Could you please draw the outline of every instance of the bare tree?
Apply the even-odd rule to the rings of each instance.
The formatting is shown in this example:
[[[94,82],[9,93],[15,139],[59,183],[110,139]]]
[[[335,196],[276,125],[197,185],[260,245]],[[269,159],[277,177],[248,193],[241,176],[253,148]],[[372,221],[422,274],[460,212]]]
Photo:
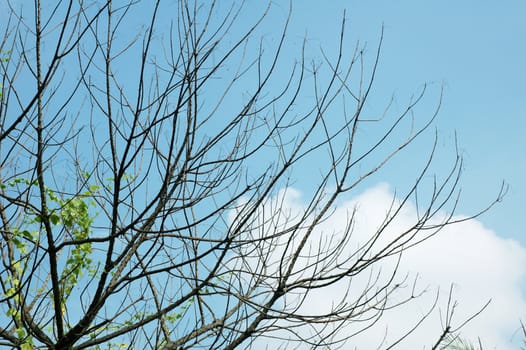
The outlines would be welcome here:
[[[353,240],[355,212],[350,211],[346,225],[331,232],[323,225],[337,208],[339,198],[354,192],[430,127],[439,108],[423,119],[412,114],[424,91],[396,116],[388,107],[384,118],[367,115],[367,102],[373,86],[380,53],[381,39],[371,65],[365,64],[363,47],[358,45],[348,53],[343,18],[337,53],[320,52],[320,60],[312,64],[303,50],[293,63],[285,54],[291,7],[274,44],[258,39],[269,8],[247,26],[246,4],[227,1],[65,1],[47,2],[35,1],[7,1],[2,10],[0,136],[1,293],[0,300],[0,346],[16,348],[84,349],[88,348],[217,349],[250,348],[255,341],[282,341],[285,346],[336,348],[357,333],[369,331],[388,309],[413,300],[417,291],[394,303],[391,297],[409,282],[395,272],[378,270],[381,260],[402,258],[402,252],[453,223],[452,215],[457,199],[462,158],[456,155],[443,181],[426,182],[435,152],[436,139],[431,141],[429,154],[408,192],[397,196],[382,223],[357,246]],[[304,207],[295,211],[285,205],[293,183],[306,169],[320,174]],[[340,285],[346,292],[325,311],[312,313],[307,306],[312,295]],[[399,213],[412,201],[418,203],[419,215],[408,229],[391,236],[385,234]],[[429,344],[431,346],[453,332],[450,317]]]

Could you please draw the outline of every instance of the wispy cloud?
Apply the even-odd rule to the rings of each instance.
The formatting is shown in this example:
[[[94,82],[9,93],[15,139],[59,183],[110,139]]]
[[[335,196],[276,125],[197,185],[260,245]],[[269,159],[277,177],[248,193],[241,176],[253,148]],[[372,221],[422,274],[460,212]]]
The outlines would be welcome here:
[[[404,251],[399,262],[398,256],[390,257],[377,264],[375,268],[354,279],[350,285],[344,281],[308,294],[300,310],[310,313],[328,312],[342,299],[352,302],[374,278],[381,282],[390,277],[398,262],[399,263],[395,281],[402,286],[389,298],[393,304],[413,294],[419,296],[408,303],[384,312],[378,322],[372,327],[350,339],[346,348],[371,349],[391,344],[413,328],[436,301],[436,306],[433,312],[414,332],[401,343],[399,348],[410,349],[430,349],[440,334],[447,310],[449,291],[453,290],[450,311],[455,300],[459,303],[454,307],[453,326],[459,325],[481,309],[487,302],[491,301],[484,311],[461,329],[462,337],[476,342],[479,336],[486,349],[510,350],[516,348],[511,342],[521,317],[525,319],[526,299],[524,288],[526,277],[526,249],[514,240],[501,238],[477,220],[470,220],[446,227],[432,237]],[[351,212],[356,211],[351,239],[340,255],[352,255],[354,250],[363,245],[382,223],[393,204],[393,193],[386,184],[380,184],[351,199],[340,204],[331,217],[321,225],[312,241],[312,250],[321,242],[338,241],[337,235],[346,227]],[[414,224],[418,214],[415,206],[408,203],[383,233],[376,247],[380,250],[383,242],[387,242]],[[283,207],[283,211],[292,215],[301,213],[305,205],[301,199],[301,193],[296,190],[289,189],[280,193],[274,201]],[[361,329],[361,324],[355,324],[343,330],[349,334]],[[257,349],[269,344],[268,338],[254,344]],[[274,250],[275,260],[282,256],[283,251]],[[519,340],[519,335],[515,335],[515,342]]]

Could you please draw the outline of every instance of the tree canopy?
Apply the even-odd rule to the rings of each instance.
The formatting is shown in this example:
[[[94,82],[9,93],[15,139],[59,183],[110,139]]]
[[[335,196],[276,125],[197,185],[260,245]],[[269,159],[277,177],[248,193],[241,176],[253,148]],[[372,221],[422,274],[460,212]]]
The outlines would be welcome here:
[[[349,210],[345,227],[330,227],[330,218],[346,195],[352,194],[420,137],[428,136],[440,106],[421,118],[414,111],[425,92],[425,88],[399,112],[386,108],[384,116],[371,115],[367,107],[381,54],[381,36],[370,61],[362,45],[348,45],[344,13],[336,52],[320,51],[316,62],[301,48],[293,61],[288,57],[287,32],[293,9],[276,30],[270,43],[258,36],[272,4],[255,19],[247,15],[248,3],[231,1],[57,1],[53,2],[8,2],[2,29],[0,73],[0,192],[1,242],[0,345],[20,349],[240,349],[272,344],[288,348],[334,348],[371,329],[387,310],[413,301],[421,291],[405,292],[415,282],[396,273],[403,252],[459,220],[452,217],[458,198],[462,159],[457,153],[440,178],[431,172],[437,138],[429,138],[429,149],[407,192],[397,194],[378,227],[361,234],[366,240],[354,240],[357,206]],[[453,302],[447,305],[444,324],[426,346],[439,349],[456,335],[464,320],[455,321]],[[296,193],[292,185],[308,172],[317,180],[302,206],[289,206]],[[415,202],[419,213],[404,231],[390,233],[393,221]],[[308,303],[335,286],[341,291],[328,309],[316,310]],[[428,312],[416,317],[410,331],[433,311],[433,304]],[[378,268],[387,258],[395,262],[389,270]]]

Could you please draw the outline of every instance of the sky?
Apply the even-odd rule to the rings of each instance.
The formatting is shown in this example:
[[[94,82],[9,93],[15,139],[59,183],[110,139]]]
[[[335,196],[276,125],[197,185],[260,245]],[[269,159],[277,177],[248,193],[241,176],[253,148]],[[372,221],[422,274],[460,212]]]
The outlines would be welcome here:
[[[459,326],[479,311],[490,301],[483,313],[461,328],[461,337],[476,344],[479,337],[485,349],[516,350],[521,339],[517,331],[517,320],[524,317],[523,313],[526,308],[526,299],[520,287],[526,276],[526,248],[514,240],[503,239],[476,219],[447,227],[432,238],[405,251],[395,279],[402,287],[391,299],[401,300],[409,295],[423,293],[409,303],[385,312],[375,326],[366,331],[351,338],[343,348],[348,349],[384,349],[395,342],[412,328],[437,300],[436,306],[430,316],[407,338],[400,343],[398,349],[430,349],[440,334],[446,313],[450,288],[452,304],[456,302],[451,323],[453,328]],[[369,234],[379,227],[393,202],[393,189],[386,183],[379,183],[351,199],[341,203],[331,217],[321,225],[311,239],[312,247],[316,248],[323,235],[345,225],[351,212],[356,209],[352,241],[340,255],[352,254],[354,246],[362,246],[370,238]],[[349,293],[345,281],[321,290],[316,290],[308,295],[300,311],[309,314],[326,312],[341,298],[352,300],[353,293],[361,293],[364,287],[368,285],[369,274],[367,270],[354,278]],[[417,215],[414,205],[406,205],[381,238],[386,242],[413,225]],[[273,200],[284,205],[292,216],[304,212],[306,205],[305,198],[300,191],[288,190],[280,193]],[[379,282],[384,281],[396,267],[397,257],[391,257],[375,266],[373,276],[379,273]],[[254,349],[263,349],[269,345],[269,338],[255,342]],[[356,332],[362,324],[358,323],[346,328],[343,334]],[[282,251],[274,251],[270,261],[279,261]],[[332,236],[333,242],[338,242],[338,234]]]
[[[386,314],[379,327],[365,337],[354,337],[352,345],[362,349],[381,344],[383,335],[389,329],[384,345],[394,340],[433,300],[436,291],[441,290],[440,302],[444,302],[450,286],[454,282],[454,295],[459,302],[457,316],[459,321],[478,311],[488,300],[492,300],[483,314],[465,327],[462,334],[473,341],[480,336],[488,349],[510,350],[517,348],[519,319],[526,320],[526,234],[522,220],[526,213],[526,155],[526,70],[523,65],[526,60],[526,2],[521,0],[509,1],[464,0],[460,1],[373,0],[369,1],[332,0],[323,2],[312,0],[294,0],[291,21],[284,52],[293,60],[306,37],[308,57],[319,57],[320,47],[330,55],[336,51],[344,9],[346,21],[346,50],[352,51],[357,40],[366,47],[366,58],[373,59],[383,27],[383,39],[378,73],[368,109],[374,115],[380,115],[392,97],[394,109],[403,109],[413,95],[417,94],[426,83],[430,88],[418,111],[426,117],[435,109],[443,88],[442,106],[434,127],[438,136],[438,155],[433,170],[442,175],[454,159],[456,137],[459,151],[464,160],[461,185],[462,197],[455,214],[459,218],[472,215],[485,208],[498,194],[502,181],[506,183],[507,193],[502,202],[475,220],[449,227],[435,237],[405,254],[399,273],[419,278],[419,284],[429,291],[418,302]],[[413,178],[408,174],[417,172],[429,149],[429,144],[434,132],[433,128],[424,138],[389,165],[365,187],[343,200],[326,226],[344,228],[348,211],[359,203],[361,221],[356,225],[357,243],[361,240],[359,233],[368,231],[378,225],[394,196],[412,183]],[[288,12],[288,1],[277,0],[272,3],[271,10],[259,33],[265,37],[264,43],[275,44],[279,29]],[[304,194],[313,190],[309,186],[311,169],[303,169],[305,176],[293,183],[294,189],[286,192],[292,197],[285,201],[291,211],[301,211],[306,204]],[[420,349],[440,327],[440,320],[436,313],[402,348]],[[331,300],[326,295],[337,297],[340,291],[337,286],[327,294],[312,296],[309,305],[323,310]],[[393,234],[416,215],[414,208],[408,208],[392,228]],[[254,2],[248,5],[254,16],[244,16],[242,20],[250,24],[264,7]],[[392,268],[393,261],[385,261],[384,269]]]
[[[425,84],[445,88],[442,107],[436,124],[442,143],[451,145],[456,132],[460,150],[465,162],[462,186],[464,199],[460,210],[475,211],[495,197],[503,180],[509,187],[505,200],[480,219],[487,227],[495,230],[503,237],[516,239],[526,245],[526,233],[521,219],[526,213],[526,183],[526,140],[523,136],[526,129],[526,43],[526,4],[522,1],[377,1],[332,1],[320,6],[318,1],[307,1],[293,3],[293,35],[307,35],[315,49],[317,43],[327,51],[336,41],[344,9],[348,26],[349,44],[354,38],[367,43],[371,52],[377,46],[382,26],[384,27],[384,36],[375,90],[378,96],[390,97],[394,94],[401,104]],[[438,98],[437,91],[432,91],[429,101],[432,105]]]
[[[400,108],[427,83],[430,88],[421,110],[433,110],[443,88],[443,99],[439,115],[434,125],[438,136],[438,163],[434,169],[439,173],[451,164],[451,154],[455,152],[455,139],[464,162],[461,183],[462,199],[455,213],[461,217],[475,214],[497,197],[501,184],[505,183],[507,191],[504,200],[476,219],[450,228],[407,254],[401,270],[419,274],[424,285],[441,289],[442,299],[452,282],[460,304],[458,314],[459,320],[475,312],[487,301],[492,300],[483,314],[465,327],[461,334],[474,342],[480,336],[486,349],[516,349],[519,339],[517,334],[518,320],[526,318],[526,235],[522,219],[526,213],[526,155],[526,70],[523,65],[526,60],[526,3],[522,1],[354,1],[325,1],[293,1],[292,22],[289,32],[289,47],[300,47],[303,38],[307,38],[307,49],[316,52],[322,47],[327,53],[336,49],[344,10],[350,51],[356,39],[365,44],[372,60],[383,27],[383,43],[371,110],[380,112],[392,96],[396,108]],[[408,185],[407,170],[430,149],[419,146],[410,150],[387,168],[369,187],[353,197],[335,213],[333,226],[337,227],[345,222],[344,208],[351,203],[361,202],[361,208],[385,208],[397,189]],[[401,330],[394,325],[411,324],[408,315],[415,315],[422,306],[432,301],[433,293],[428,293],[414,309],[401,309],[386,316],[381,327],[376,330],[378,340],[391,324],[391,332],[386,341],[393,340]],[[430,321],[403,348],[421,348],[438,324]],[[287,3],[275,1],[275,24],[280,24],[288,10]],[[360,348],[371,348],[371,333],[365,338],[355,338],[352,344]],[[303,192],[309,192],[308,180],[295,183],[299,198]],[[327,294],[309,303],[323,309]],[[306,205],[298,198],[291,210]],[[372,216],[369,225],[380,219]],[[428,143],[433,133],[426,135]]]

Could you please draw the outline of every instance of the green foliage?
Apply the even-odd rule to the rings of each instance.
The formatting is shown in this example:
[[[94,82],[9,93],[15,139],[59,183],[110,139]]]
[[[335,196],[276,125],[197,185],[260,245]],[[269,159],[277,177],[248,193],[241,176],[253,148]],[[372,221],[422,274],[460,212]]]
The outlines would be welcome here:
[[[20,306],[22,302],[19,291],[21,287],[20,279],[13,276],[21,276],[24,269],[20,261],[16,261],[11,266],[14,272],[14,275],[10,275],[5,279],[4,284],[10,287],[6,288],[5,297],[11,298],[12,302],[11,307],[7,310],[6,315],[14,320],[16,327],[14,333],[20,341],[20,350],[29,350],[34,348],[32,339],[26,332],[23,326],[22,320],[22,316],[20,312]]]
[[[92,252],[92,245],[89,239],[92,234],[92,227],[96,216],[92,209],[97,206],[94,199],[101,188],[97,185],[89,185],[84,192],[68,195],[59,192],[48,187],[44,187],[48,209],[47,217],[53,229],[64,234],[63,242],[70,242],[64,262],[60,268],[60,289],[63,311],[66,312],[66,304],[74,288],[85,274],[93,276],[96,270],[93,265]],[[28,261],[31,251],[34,247],[43,245],[41,240],[45,239],[41,231],[42,214],[28,209],[23,215],[19,227],[11,229],[11,241],[16,251],[14,258],[11,263],[13,273],[3,281],[8,286],[5,296],[11,299],[13,307],[9,308],[6,314],[20,327],[15,328],[15,333],[20,341],[20,349],[25,350],[34,349],[34,344],[30,335],[24,330],[20,309],[23,301],[20,299],[21,281],[28,267]],[[0,183],[0,190],[5,191],[13,190],[18,193],[22,193],[32,189],[38,189],[39,182],[20,178],[16,178],[4,183]],[[137,311],[123,324],[112,323],[89,335],[94,338],[105,332],[115,331],[135,323],[149,316],[149,312],[141,312]],[[195,302],[195,297],[191,299],[179,309],[165,315],[164,320],[172,325],[182,318],[187,311]],[[125,343],[108,342],[103,347],[97,346],[90,349],[96,350],[109,349],[109,350],[128,349],[129,345]],[[131,176],[125,176],[124,180],[129,184],[135,179]],[[49,292],[49,298],[53,299],[53,294]],[[40,288],[38,293],[43,293],[44,289]],[[86,180],[90,177],[87,173]]]
[[[9,62],[12,51],[13,50],[9,50],[5,51],[2,51],[0,54],[0,62],[5,63]],[[0,83],[0,101],[2,100],[3,94],[3,84]]]
[[[85,240],[89,238],[91,228],[94,218],[90,216],[89,206],[93,200],[89,200],[93,193],[89,191],[88,192],[75,196],[67,200],[62,200],[50,193],[49,196],[60,205],[60,210],[56,211],[50,215],[50,219],[54,225],[62,225],[66,229],[73,240]],[[75,244],[66,261],[66,265],[62,272],[63,292],[66,297],[70,295],[72,289],[77,283],[79,278],[83,276],[83,272],[90,269],[92,261],[90,257],[92,250],[91,243]]]
[[[5,50],[1,52],[0,57],[0,61],[4,63],[5,63],[9,62],[11,54],[12,54],[12,50]]]
[[[49,208],[48,218],[53,228],[65,233],[64,241],[72,242],[70,250],[63,250],[67,253],[64,263],[61,267],[60,277],[62,308],[64,309],[69,296],[81,277],[87,272],[93,271],[91,253],[92,255],[92,246],[89,240],[92,230],[92,226],[95,216],[89,209],[97,204],[93,200],[99,186],[91,185],[85,192],[67,196],[45,186],[45,193]],[[4,296],[12,299],[12,307],[8,309],[7,314],[16,324],[23,325],[19,309],[21,304],[20,296],[21,280],[27,268],[30,249],[41,245],[41,239],[40,224],[43,220],[42,214],[28,209],[23,215],[19,227],[11,229],[11,241],[16,251],[11,262],[11,273],[4,282],[8,287]],[[12,189],[20,192],[20,187],[24,187],[24,191],[38,186],[38,182],[20,178],[16,178],[6,183],[0,183],[0,190]],[[33,349],[33,343],[22,327],[17,327],[15,332],[21,341],[20,349]],[[49,294],[49,298],[53,298],[53,294]]]

